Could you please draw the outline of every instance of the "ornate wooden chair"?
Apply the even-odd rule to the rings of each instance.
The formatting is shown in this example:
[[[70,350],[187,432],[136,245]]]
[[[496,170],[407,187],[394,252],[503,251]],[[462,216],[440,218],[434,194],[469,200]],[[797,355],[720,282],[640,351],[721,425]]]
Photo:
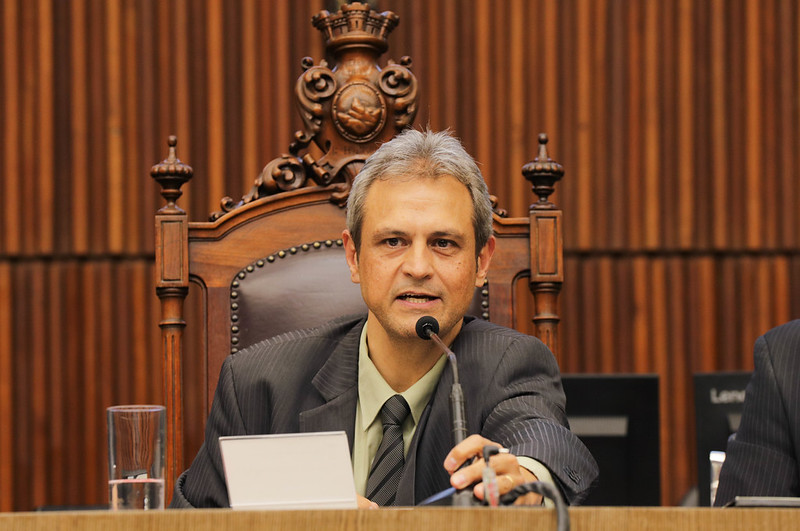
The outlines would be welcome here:
[[[203,409],[203,420],[208,412],[224,357],[260,340],[282,332],[320,324],[336,316],[366,311],[358,286],[351,283],[340,236],[345,226],[345,205],[351,182],[377,144],[387,140],[414,121],[417,84],[409,58],[380,67],[377,60],[387,48],[387,37],[399,20],[392,12],[376,13],[363,4],[353,3],[334,14],[323,11],[313,18],[313,25],[323,33],[335,64],[303,62],[304,70],[294,89],[305,128],[297,132],[287,154],[268,162],[253,188],[239,201],[222,199],[222,211],[211,214],[209,222],[189,222],[186,212],[177,205],[181,186],[192,177],[192,169],[177,158],[175,137],[170,137],[168,158],[153,167],[151,174],[158,181],[167,204],[156,213],[156,291],[161,301],[165,404],[168,412],[167,489],[171,496],[172,482],[189,463],[184,461],[184,410]],[[521,169],[538,196],[527,218],[510,218],[495,208],[494,228],[498,244],[485,287],[477,290],[470,313],[512,328],[516,321],[517,281],[527,277],[534,300],[536,333],[558,355],[557,300],[563,277],[561,211],[547,199],[563,172],[559,164],[547,158],[546,138],[541,134],[538,157]],[[184,304],[191,282],[199,286],[204,329],[188,331],[202,336],[198,344],[206,363],[200,397],[184,393]]]

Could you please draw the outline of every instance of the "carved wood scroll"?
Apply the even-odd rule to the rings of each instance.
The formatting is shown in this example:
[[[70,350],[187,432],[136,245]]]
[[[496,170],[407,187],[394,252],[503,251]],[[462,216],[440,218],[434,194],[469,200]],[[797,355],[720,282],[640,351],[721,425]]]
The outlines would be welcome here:
[[[303,74],[298,78],[295,89],[296,102],[304,124],[303,130],[297,131],[287,153],[269,162],[258,176],[252,189],[238,202],[228,197],[221,201],[222,211],[211,214],[212,221],[240,206],[259,198],[309,185],[309,179],[318,186],[341,183],[330,199],[341,207],[345,205],[352,181],[366,159],[380,143],[388,140],[399,131],[412,123],[416,112],[417,80],[409,69],[412,59],[403,56],[398,64],[391,60],[381,69],[377,60],[388,49],[387,36],[399,23],[399,17],[390,11],[379,13],[358,2],[342,6],[340,11],[333,14],[324,10],[313,17],[312,24],[325,35],[327,49],[333,60],[332,66],[323,59],[317,66],[309,56],[302,60]]]

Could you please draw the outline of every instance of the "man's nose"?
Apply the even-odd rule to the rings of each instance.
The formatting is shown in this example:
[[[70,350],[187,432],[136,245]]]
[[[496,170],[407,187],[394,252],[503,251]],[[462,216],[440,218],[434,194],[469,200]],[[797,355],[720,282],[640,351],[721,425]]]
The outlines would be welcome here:
[[[426,278],[431,276],[433,267],[432,262],[432,258],[430,250],[426,244],[412,244],[405,254],[403,262],[403,273],[414,278]]]

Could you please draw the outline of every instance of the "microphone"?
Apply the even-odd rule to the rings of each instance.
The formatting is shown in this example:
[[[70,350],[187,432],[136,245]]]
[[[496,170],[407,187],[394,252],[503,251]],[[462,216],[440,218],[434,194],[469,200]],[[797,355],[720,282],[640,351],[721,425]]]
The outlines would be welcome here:
[[[439,323],[433,316],[423,316],[416,322],[416,331],[419,337],[426,340],[433,340],[442,351],[447,355],[453,370],[454,381],[451,389],[450,400],[453,440],[455,446],[464,440],[467,436],[467,429],[465,415],[463,391],[460,384],[456,359],[455,355],[442,341],[438,336],[439,328]]]
[[[432,334],[438,334],[439,330],[439,323],[433,316],[423,316],[416,322],[416,331],[419,337],[426,340],[430,339]]]

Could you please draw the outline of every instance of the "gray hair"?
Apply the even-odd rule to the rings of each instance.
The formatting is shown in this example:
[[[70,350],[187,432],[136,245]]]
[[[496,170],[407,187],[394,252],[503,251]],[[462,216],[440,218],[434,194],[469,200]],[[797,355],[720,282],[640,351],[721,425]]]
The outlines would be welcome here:
[[[378,179],[382,180],[405,175],[412,175],[423,178],[433,178],[446,175],[452,176],[467,187],[472,199],[473,207],[473,223],[477,253],[485,246],[492,234],[492,209],[487,186],[475,161],[466,151],[460,141],[447,131],[437,132],[407,129],[396,137],[380,146],[366,161],[363,167],[354,180],[347,204],[347,227],[358,250],[360,247],[366,195],[373,182]]]

